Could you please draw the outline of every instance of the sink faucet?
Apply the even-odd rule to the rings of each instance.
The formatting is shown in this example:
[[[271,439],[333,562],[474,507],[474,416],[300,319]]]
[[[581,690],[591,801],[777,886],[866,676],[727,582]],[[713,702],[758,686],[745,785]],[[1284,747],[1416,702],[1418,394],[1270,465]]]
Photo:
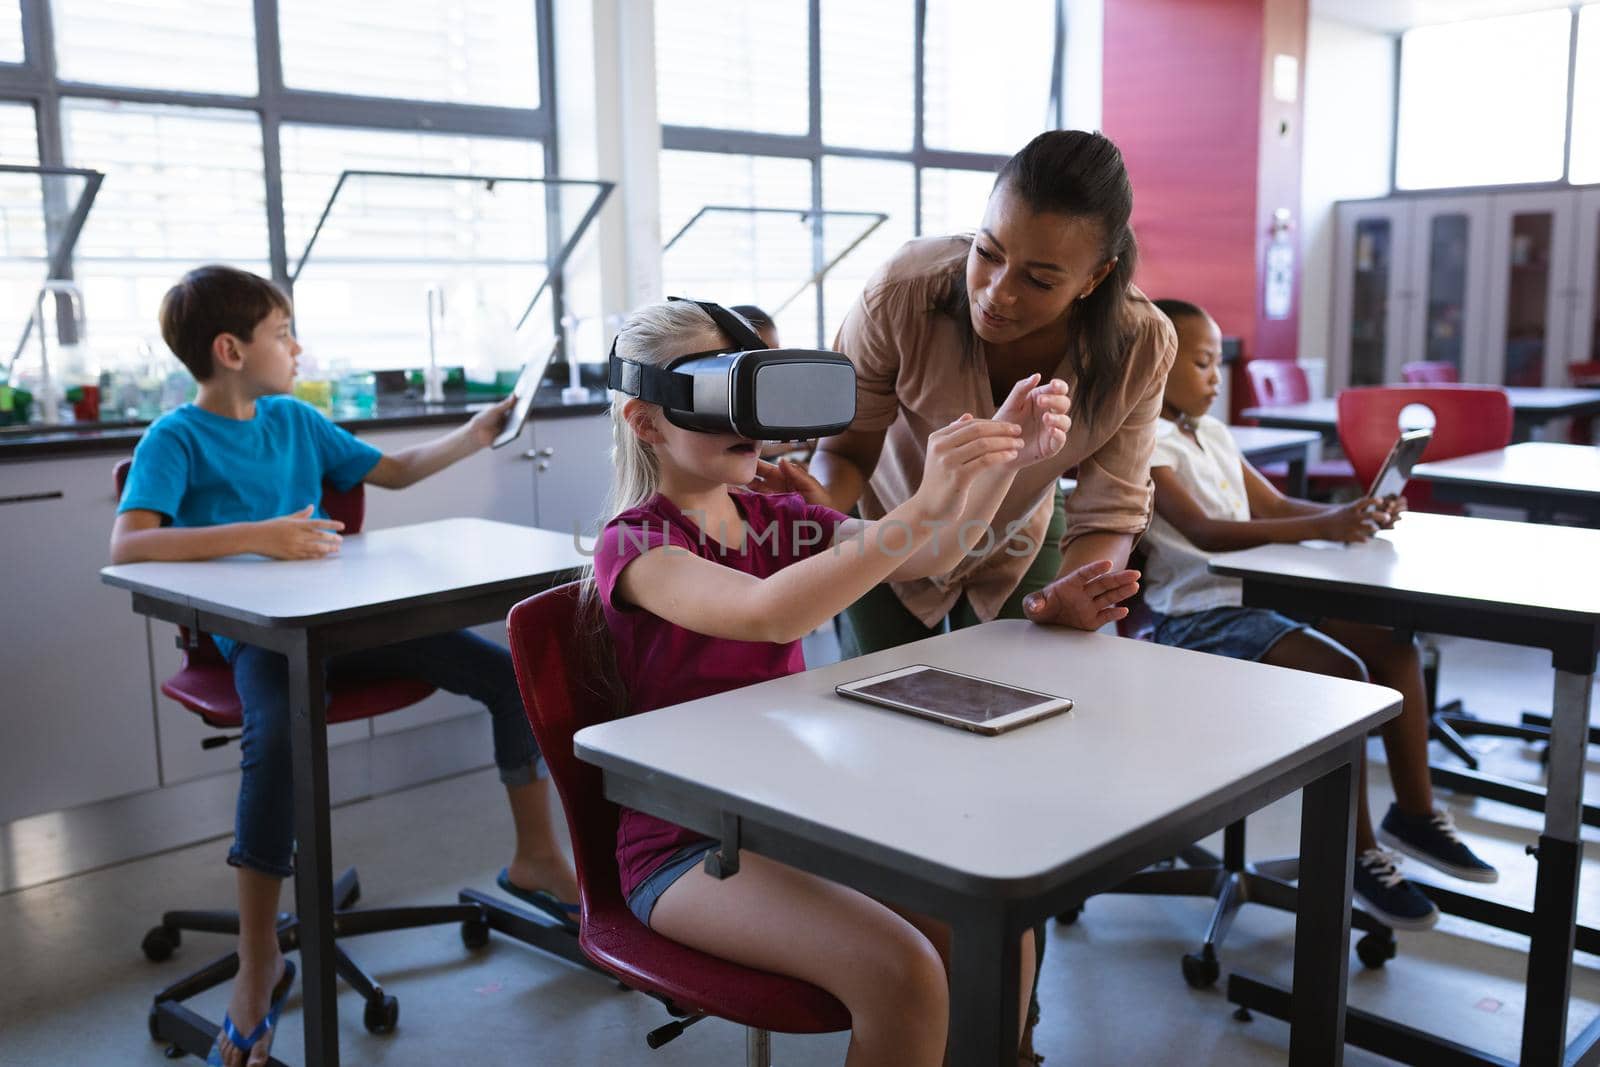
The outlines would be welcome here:
[[[51,372],[45,314],[45,297],[50,294],[67,297],[72,310],[75,336],[78,344],[83,344],[86,326],[81,288],[74,281],[63,279],[49,279],[44,282],[36,293],[34,311],[29,327],[38,333],[41,366],[39,407],[42,423],[59,424],[59,403]],[[20,345],[12,360],[13,371],[21,349]]]
[[[430,283],[425,288],[429,364],[424,373],[424,387],[423,402],[428,403],[442,403],[444,399],[443,376],[437,363],[436,340],[437,327],[436,320],[444,315],[443,292],[438,285]]]

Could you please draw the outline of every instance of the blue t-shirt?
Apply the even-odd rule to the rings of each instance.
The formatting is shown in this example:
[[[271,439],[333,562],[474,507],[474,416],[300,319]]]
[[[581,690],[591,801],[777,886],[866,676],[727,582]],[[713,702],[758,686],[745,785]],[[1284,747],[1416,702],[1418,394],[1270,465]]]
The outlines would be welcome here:
[[[358,484],[383,456],[381,451],[328,420],[312,407],[292,397],[279,395],[258,398],[253,420],[236,420],[187,404],[163,416],[151,425],[137,446],[118,512],[145,509],[162,515],[164,525],[195,527],[278,518],[315,504],[315,516],[328,517],[320,505],[324,479],[343,490]],[[225,656],[231,656],[236,643],[222,638],[214,639]]]

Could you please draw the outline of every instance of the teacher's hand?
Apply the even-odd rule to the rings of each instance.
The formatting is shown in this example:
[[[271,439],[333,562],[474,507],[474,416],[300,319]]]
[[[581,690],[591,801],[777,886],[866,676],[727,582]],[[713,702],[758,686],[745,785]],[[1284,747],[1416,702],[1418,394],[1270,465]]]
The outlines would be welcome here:
[[[756,477],[748,484],[748,488],[760,493],[773,494],[799,493],[809,505],[830,505],[829,491],[809,471],[805,464],[782,458],[777,464],[759,459]]]
[[[1140,571],[1128,569],[1114,572],[1111,560],[1097,560],[1057,579],[1041,590],[1025,597],[1023,605],[1027,618],[1035,623],[1066,626],[1091,631],[1125,617],[1129,610],[1120,604],[1138,592]]]
[[[997,411],[994,419],[1013,423],[1022,429],[1022,446],[1013,466],[1019,468],[1052,458],[1064,447],[1071,424],[1069,387],[1060,378],[1041,383],[1041,375],[1036,373],[1017,382]]]

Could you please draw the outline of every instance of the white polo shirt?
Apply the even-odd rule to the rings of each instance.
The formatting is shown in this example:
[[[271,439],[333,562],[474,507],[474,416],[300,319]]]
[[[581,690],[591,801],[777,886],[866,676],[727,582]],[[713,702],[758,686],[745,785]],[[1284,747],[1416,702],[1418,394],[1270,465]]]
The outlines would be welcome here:
[[[1210,518],[1247,522],[1251,518],[1243,471],[1243,458],[1225,424],[1210,415],[1196,421],[1194,438],[1180,430],[1176,423],[1164,418],[1158,421],[1151,467],[1170,467]],[[1142,582],[1146,602],[1152,610],[1164,615],[1184,615],[1215,608],[1242,605],[1242,584],[1237,580],[1212,575],[1207,568],[1208,556],[1156,512],[1141,543],[1146,559]]]

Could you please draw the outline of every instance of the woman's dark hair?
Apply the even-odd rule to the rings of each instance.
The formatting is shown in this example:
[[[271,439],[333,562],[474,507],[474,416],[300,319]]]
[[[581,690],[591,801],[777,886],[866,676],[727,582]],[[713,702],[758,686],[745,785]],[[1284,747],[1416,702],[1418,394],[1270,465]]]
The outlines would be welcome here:
[[[1074,417],[1090,418],[1109,383],[1112,368],[1133,341],[1134,326],[1124,308],[1137,263],[1137,245],[1129,222],[1132,209],[1132,190],[1119,148],[1101,133],[1076,130],[1054,130],[1036,136],[1000,168],[993,188],[1008,187],[1033,211],[1096,220],[1102,236],[1101,262],[1116,259],[1115,267],[1087,298],[1073,303],[1069,321],[1068,357],[1075,377]],[[969,322],[964,276],[943,309],[956,312],[961,320]]]
[[[1210,319],[1209,315],[1203,308],[1191,302],[1173,298],[1161,298],[1153,301],[1155,307],[1176,325],[1178,319],[1182,317],[1197,317],[1203,319]]]

